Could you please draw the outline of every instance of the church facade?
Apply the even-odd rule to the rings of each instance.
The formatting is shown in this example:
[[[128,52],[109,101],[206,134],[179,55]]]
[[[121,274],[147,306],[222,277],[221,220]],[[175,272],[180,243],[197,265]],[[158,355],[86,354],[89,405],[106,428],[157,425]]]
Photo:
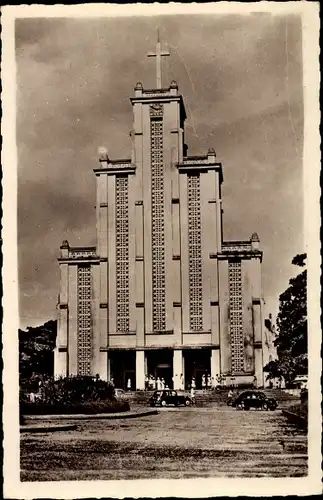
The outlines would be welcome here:
[[[60,288],[58,308],[58,332],[55,353],[55,376],[80,375],[97,375],[106,380],[113,380],[116,387],[130,386],[134,389],[144,389],[149,376],[164,378],[167,386],[177,389],[187,388],[194,376],[198,389],[204,376],[214,386],[221,381],[237,384],[251,382],[263,387],[263,351],[264,339],[261,280],[262,253],[259,248],[259,239],[256,233],[247,241],[223,241],[221,185],[223,180],[222,168],[212,148],[203,156],[188,156],[184,139],[185,105],[175,81],[167,88],[162,87],[157,60],[157,89],[145,89],[138,83],[130,100],[133,108],[132,153],[130,158],[111,160],[104,150],[100,156],[98,167],[94,169],[96,180],[96,219],[97,247],[73,247],[65,240],[59,250]],[[156,55],[162,56],[158,42]]]

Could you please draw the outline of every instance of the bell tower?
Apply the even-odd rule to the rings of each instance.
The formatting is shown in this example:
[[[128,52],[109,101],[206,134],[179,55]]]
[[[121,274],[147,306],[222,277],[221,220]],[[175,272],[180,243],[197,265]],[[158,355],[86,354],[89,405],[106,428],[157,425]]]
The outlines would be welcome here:
[[[174,80],[168,88],[162,88],[161,61],[163,56],[168,56],[169,52],[161,50],[161,45],[158,36],[156,53],[149,53],[148,57],[156,57],[156,89],[144,89],[140,81],[135,88],[135,97],[131,98],[134,118],[133,131],[133,148],[136,167],[136,190],[138,198],[137,218],[143,220],[143,240],[137,239],[137,251],[144,259],[142,274],[144,278],[145,327],[146,334],[173,333],[174,328],[173,313],[173,304],[175,300],[173,289],[173,254],[179,254],[179,248],[173,248],[178,237],[175,233],[171,220],[179,227],[179,211],[173,208],[179,197],[179,183],[177,165],[183,158],[183,143],[184,123],[186,116],[182,97],[179,93],[177,84]]]

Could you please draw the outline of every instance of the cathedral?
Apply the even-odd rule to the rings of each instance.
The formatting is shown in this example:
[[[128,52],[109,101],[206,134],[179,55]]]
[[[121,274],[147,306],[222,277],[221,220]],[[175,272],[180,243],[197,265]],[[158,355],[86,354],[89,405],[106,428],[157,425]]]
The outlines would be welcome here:
[[[143,390],[149,377],[164,379],[168,388],[187,389],[194,377],[198,389],[206,378],[211,385],[252,383],[263,387],[263,356],[264,338],[261,275],[262,252],[259,248],[259,238],[255,232],[247,241],[223,241],[221,185],[223,181],[222,165],[217,160],[214,148],[200,156],[188,156],[184,135],[186,115],[184,101],[176,82],[172,81],[169,87],[163,87],[161,79],[161,59],[169,53],[162,50],[158,40],[155,53],[148,55],[156,58],[156,89],[145,89],[141,82],[137,83],[130,101],[133,109],[132,149],[130,158],[112,160],[105,149],[100,150],[99,163],[94,172],[96,179],[96,247],[72,247],[65,239],[59,249],[60,285],[58,309],[58,331],[55,351],[54,376],[82,375],[99,376],[104,380],[113,380],[115,386]]]

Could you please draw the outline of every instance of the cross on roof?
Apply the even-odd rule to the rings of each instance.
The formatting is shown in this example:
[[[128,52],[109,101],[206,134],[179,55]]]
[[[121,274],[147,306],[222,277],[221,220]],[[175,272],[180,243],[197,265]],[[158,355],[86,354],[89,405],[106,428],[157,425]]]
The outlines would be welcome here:
[[[170,53],[167,51],[162,51],[159,36],[159,31],[158,29],[157,36],[156,53],[149,52],[147,55],[149,57],[156,57],[156,79],[157,89],[161,89],[162,87],[161,71],[161,67],[162,57],[170,56]]]

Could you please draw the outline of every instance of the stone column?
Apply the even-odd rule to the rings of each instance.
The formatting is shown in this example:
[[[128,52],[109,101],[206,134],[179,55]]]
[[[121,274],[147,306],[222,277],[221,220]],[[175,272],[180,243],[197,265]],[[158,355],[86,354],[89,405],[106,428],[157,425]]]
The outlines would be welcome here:
[[[263,361],[263,356],[262,347],[261,347],[254,349],[255,372],[255,376],[257,380],[256,382],[256,386],[259,387],[263,387],[264,385]]]
[[[110,362],[107,351],[101,351],[99,354],[99,367],[98,372],[101,380],[108,381],[110,380]]]
[[[63,351],[63,352],[59,350],[59,346],[54,349],[54,368],[55,366],[54,372],[55,378],[64,377],[68,376],[67,375],[67,350]]]
[[[144,390],[145,388],[145,351],[143,350],[137,350],[136,353],[136,389],[139,390]]]
[[[183,376],[181,379],[181,374],[183,374],[183,358],[182,351],[181,349],[177,349],[173,351],[173,373],[174,389],[177,390],[183,390],[184,388],[184,380]]]
[[[213,349],[211,352],[211,375],[212,387],[215,387],[217,384],[218,386],[216,376],[220,374],[220,350],[218,349]]]

